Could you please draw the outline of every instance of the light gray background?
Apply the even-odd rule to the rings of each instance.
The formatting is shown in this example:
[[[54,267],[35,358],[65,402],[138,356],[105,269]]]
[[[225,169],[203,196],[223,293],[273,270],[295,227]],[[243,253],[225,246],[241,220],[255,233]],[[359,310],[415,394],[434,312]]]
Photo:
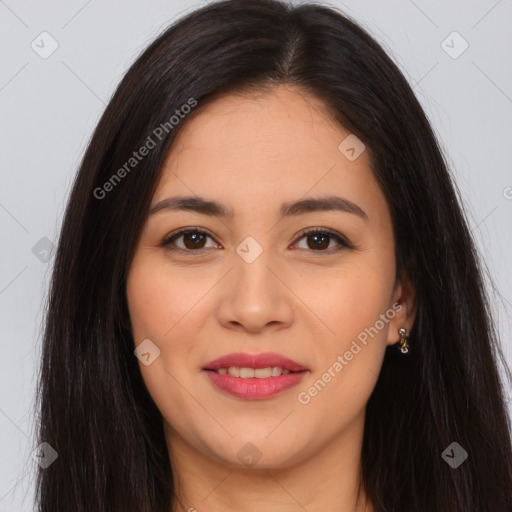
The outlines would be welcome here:
[[[32,249],[44,236],[55,242],[73,176],[95,124],[124,72],[142,49],[174,19],[205,3],[184,1],[51,1],[47,2],[0,0],[0,83],[1,171],[0,207],[2,262],[0,269],[1,344],[0,371],[0,512],[31,511],[33,484],[34,415],[33,410],[36,370],[40,355],[42,303],[48,284],[52,260],[44,263],[44,245],[37,258]],[[437,132],[461,191],[474,236],[501,295],[492,298],[508,362],[512,362],[511,326],[512,296],[512,272],[510,266],[512,247],[512,66],[512,2],[508,0],[462,1],[331,1],[360,22],[383,44],[410,81]],[[468,49],[457,58],[452,58],[440,44],[455,30],[469,43]],[[50,40],[37,37],[45,30],[58,42],[58,49],[45,60],[30,47],[32,42],[49,49]],[[453,55],[461,49],[463,42],[452,36],[444,43]]]

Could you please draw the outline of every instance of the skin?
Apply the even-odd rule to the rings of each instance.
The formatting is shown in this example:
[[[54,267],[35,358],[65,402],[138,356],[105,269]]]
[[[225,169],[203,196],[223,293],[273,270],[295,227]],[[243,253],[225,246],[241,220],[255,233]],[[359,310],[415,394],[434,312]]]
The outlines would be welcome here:
[[[372,174],[367,150],[350,162],[337,147],[350,133],[329,118],[320,101],[291,86],[280,86],[264,93],[221,96],[185,120],[164,164],[152,205],[174,195],[196,195],[221,202],[234,211],[233,218],[213,217],[189,211],[162,210],[148,217],[128,274],[127,294],[135,345],[148,338],[160,349],[160,355],[149,366],[139,363],[145,384],[162,414],[171,462],[179,497],[172,510],[317,512],[334,509],[349,512],[373,511],[360,485],[360,456],[367,401],[375,385],[387,346],[399,342],[399,327],[411,329],[416,311],[414,293],[408,275],[396,276],[393,232],[389,207]],[[246,400],[225,394],[212,385],[202,368],[210,360],[234,352],[278,352],[310,368],[300,385],[265,400]],[[349,349],[354,339],[390,309],[396,314],[381,328],[324,388],[306,404],[299,403],[298,394],[307,390]],[[335,195],[354,201],[368,216],[368,223],[353,213],[338,211],[317,211],[279,220],[278,211],[283,202]],[[189,252],[173,252],[160,245],[170,233],[185,227],[199,227],[211,233],[196,250],[189,236],[180,236],[172,246]],[[333,238],[327,238],[320,249],[314,247],[314,235],[299,237],[302,228],[331,228],[345,237],[357,248],[345,248]],[[235,249],[249,235],[261,245],[263,253],[251,264],[240,257]],[[244,465],[236,454],[249,442],[256,446],[262,457],[252,466]],[[403,307],[397,312],[391,307],[398,302]]]

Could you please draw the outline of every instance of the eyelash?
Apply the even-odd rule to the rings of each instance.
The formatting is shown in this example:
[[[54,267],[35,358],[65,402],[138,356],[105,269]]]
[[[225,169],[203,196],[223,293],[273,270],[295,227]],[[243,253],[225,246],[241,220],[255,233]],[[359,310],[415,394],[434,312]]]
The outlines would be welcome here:
[[[340,244],[341,247],[315,251],[316,250],[308,249],[312,252],[325,253],[329,254],[336,253],[345,249],[354,249],[355,247],[344,237],[335,231],[328,228],[308,228],[301,231],[297,240],[297,242],[306,236],[311,234],[326,235],[330,237]],[[195,234],[206,235],[214,240],[214,237],[207,231],[201,228],[189,227],[178,231],[167,236],[159,245],[167,250],[171,252],[178,252],[187,253],[191,256],[194,252],[200,254],[204,250],[209,248],[202,248],[195,250],[170,247],[170,244],[180,237],[187,234]]]

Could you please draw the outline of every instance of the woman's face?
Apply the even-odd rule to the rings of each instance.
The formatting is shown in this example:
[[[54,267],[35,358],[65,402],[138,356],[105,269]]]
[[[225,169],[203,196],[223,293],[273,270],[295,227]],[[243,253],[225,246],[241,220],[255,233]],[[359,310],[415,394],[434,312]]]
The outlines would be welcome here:
[[[146,385],[162,415],[170,448],[201,454],[214,462],[240,466],[258,463],[260,467],[284,467],[304,460],[341,440],[359,442],[364,422],[365,407],[378,377],[386,346],[399,340],[398,328],[412,326],[413,293],[405,280],[395,282],[395,250],[391,219],[387,203],[372,174],[367,151],[354,136],[327,118],[319,101],[292,88],[283,86],[260,96],[229,95],[211,102],[184,124],[166,160],[151,207],[157,206],[147,219],[128,275],[127,294],[135,345],[141,344],[139,365]],[[245,353],[246,359],[232,358],[213,364],[216,359]],[[226,214],[220,214],[218,206],[203,206],[203,201],[219,203]],[[193,197],[179,208],[174,198]],[[310,199],[325,201],[331,206],[312,203]],[[192,233],[176,234],[186,227]]]

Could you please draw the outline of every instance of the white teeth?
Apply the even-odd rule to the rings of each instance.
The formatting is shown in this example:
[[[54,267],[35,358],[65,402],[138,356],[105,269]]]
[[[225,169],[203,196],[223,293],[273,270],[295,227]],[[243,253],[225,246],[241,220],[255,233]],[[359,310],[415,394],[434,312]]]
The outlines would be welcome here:
[[[255,369],[255,377],[258,378],[268,378],[272,376],[277,376],[279,375],[274,375],[272,374],[273,370],[269,367],[265,367],[267,368],[263,368]]]
[[[240,378],[254,378],[255,372],[256,371],[252,368],[241,367],[239,373]]]
[[[254,368],[232,366],[228,368],[220,368],[216,371],[220,374],[228,374],[233,377],[244,378],[265,378],[276,377],[289,374],[290,370],[279,367],[270,367],[254,369]]]
[[[229,367],[228,370],[228,374],[231,376],[236,377],[240,377],[240,367]]]
[[[274,377],[279,376],[285,371],[282,368],[278,367],[273,367],[272,370],[272,376]]]

